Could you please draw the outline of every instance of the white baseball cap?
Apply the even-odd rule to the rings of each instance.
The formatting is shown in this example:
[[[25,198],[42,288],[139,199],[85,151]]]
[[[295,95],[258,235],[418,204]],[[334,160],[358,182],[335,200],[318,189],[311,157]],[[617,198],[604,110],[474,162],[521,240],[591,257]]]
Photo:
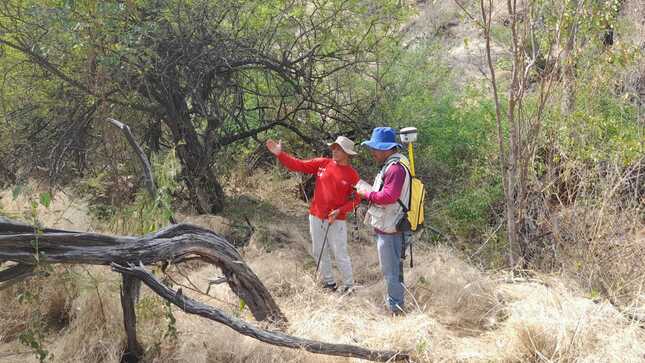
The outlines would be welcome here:
[[[327,143],[328,146],[335,144],[339,145],[347,154],[352,155],[357,155],[357,154],[354,150],[354,142],[348,138],[344,136],[338,136],[336,140],[335,141],[331,143]]]

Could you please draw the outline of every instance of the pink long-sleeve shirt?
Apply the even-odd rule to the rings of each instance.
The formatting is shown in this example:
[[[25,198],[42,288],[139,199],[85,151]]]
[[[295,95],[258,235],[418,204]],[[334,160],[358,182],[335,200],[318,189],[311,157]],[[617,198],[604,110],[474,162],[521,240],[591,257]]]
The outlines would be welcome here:
[[[383,182],[383,188],[379,191],[374,191],[370,192],[367,199],[371,202],[380,205],[385,205],[395,203],[400,196],[405,180],[406,172],[403,166],[398,163],[393,163],[385,172]]]

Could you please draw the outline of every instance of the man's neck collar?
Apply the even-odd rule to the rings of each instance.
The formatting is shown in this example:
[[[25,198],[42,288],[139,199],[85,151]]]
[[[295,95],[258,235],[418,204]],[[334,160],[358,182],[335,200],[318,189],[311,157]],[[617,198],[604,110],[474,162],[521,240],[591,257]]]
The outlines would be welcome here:
[[[397,151],[396,151],[386,157],[382,164],[382,166],[385,166],[392,157],[400,153]]]

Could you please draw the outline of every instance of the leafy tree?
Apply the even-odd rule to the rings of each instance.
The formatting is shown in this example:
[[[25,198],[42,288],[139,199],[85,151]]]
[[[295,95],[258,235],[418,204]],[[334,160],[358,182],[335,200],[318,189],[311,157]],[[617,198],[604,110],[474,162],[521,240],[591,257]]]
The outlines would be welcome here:
[[[537,181],[536,155],[541,145],[543,130],[551,109],[561,109],[564,116],[568,115],[575,110],[575,85],[576,79],[575,64],[584,59],[582,50],[577,49],[581,41],[591,50],[587,57],[596,58],[599,44],[610,45],[606,40],[607,31],[612,29],[620,2],[611,0],[606,2],[575,0],[563,2],[548,0],[534,0],[522,2],[508,0],[505,4],[506,15],[506,39],[495,39],[493,31],[495,1],[490,0],[479,0],[478,5],[479,16],[476,20],[467,8],[458,1],[464,11],[481,27],[485,44],[489,75],[495,108],[499,154],[504,192],[507,236],[509,244],[509,263],[512,267],[523,266],[533,257],[535,250],[534,245],[539,236],[536,232],[538,227],[534,197],[540,197],[535,190],[545,190],[553,180],[546,181],[542,186]],[[493,54],[492,45],[497,41],[508,47],[509,58]],[[554,107],[554,97],[561,88],[563,96],[560,107]],[[499,79],[499,72],[505,68],[510,71],[509,79]]]
[[[183,169],[183,178],[200,212],[216,212],[221,210],[224,197],[223,190],[213,170],[225,146],[277,127],[288,129],[307,142],[315,145],[339,132],[353,134],[364,122],[364,107],[370,94],[350,87],[368,71],[379,48],[392,41],[405,9],[395,1],[383,0],[374,2],[327,0],[314,2],[300,1],[149,0],[118,2],[85,1],[37,2],[10,1],[3,5],[0,21],[0,44],[21,54],[27,62],[36,65],[49,76],[64,82],[63,89],[79,97],[83,117],[66,125],[71,132],[60,134],[60,139],[83,140],[93,118],[87,114],[104,107],[104,113],[127,112],[143,115],[144,120],[139,127],[150,149],[157,152],[163,144],[175,146]]]

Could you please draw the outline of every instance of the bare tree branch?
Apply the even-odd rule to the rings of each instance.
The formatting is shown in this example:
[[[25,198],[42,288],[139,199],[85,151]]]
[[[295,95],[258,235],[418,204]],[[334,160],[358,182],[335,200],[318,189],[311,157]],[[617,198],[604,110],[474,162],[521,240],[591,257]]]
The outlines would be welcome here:
[[[126,329],[135,327],[136,318],[133,301],[136,295],[136,281],[142,281],[161,297],[171,302],[187,313],[194,314],[222,323],[243,334],[273,345],[305,350],[314,353],[358,358],[379,361],[409,360],[409,354],[405,352],[371,350],[352,345],[327,343],[295,337],[283,333],[256,328],[244,321],[230,316],[215,308],[184,296],[180,290],[174,291],[164,285],[145,269],[142,265],[163,261],[175,261],[189,255],[197,255],[206,261],[217,265],[224,273],[225,281],[238,296],[243,299],[257,320],[268,320],[282,326],[286,323],[286,319],[260,280],[244,262],[239,254],[225,239],[210,231],[187,224],[172,225],[155,233],[140,237],[111,236],[92,233],[84,233],[69,231],[53,231],[37,233],[33,230],[26,230],[25,225],[2,218],[0,222],[0,261],[13,261],[19,264],[0,271],[0,282],[10,281],[33,268],[37,264],[51,264],[58,263],[111,265],[113,270],[122,274],[124,281],[121,293]],[[142,350],[136,339],[135,331],[129,331],[128,337],[129,354],[136,358]],[[36,260],[35,251],[40,257]]]
[[[107,118],[107,121],[122,131],[128,142],[134,151],[135,154],[141,162],[144,174],[144,177],[146,188],[152,199],[156,198],[157,192],[156,187],[152,170],[150,163],[143,150],[138,144],[135,139],[133,135],[129,126],[115,119],[111,118]]]
[[[175,291],[164,285],[141,266],[134,266],[126,267],[113,263],[112,270],[139,279],[161,297],[171,302],[186,313],[198,315],[224,324],[242,334],[273,345],[305,350],[313,353],[358,358],[375,361],[391,361],[410,360],[407,352],[385,351],[375,351],[347,344],[334,344],[295,337],[283,333],[259,329],[239,319],[229,316],[218,309],[201,303],[182,294],[181,290]]]
[[[24,231],[24,225],[6,220],[0,224],[0,261],[12,261],[28,265],[34,265],[38,263],[51,264],[56,263],[106,265],[115,262],[122,264],[133,263],[153,264],[158,262],[171,261],[186,255],[196,255],[220,268],[226,276],[229,287],[239,296],[244,299],[257,320],[286,321],[284,316],[266,288],[244,262],[236,249],[222,237],[208,230],[186,224],[172,225],[154,233],[139,237],[112,236],[93,233],[84,233],[69,231],[51,231],[46,229],[41,233],[30,231]],[[38,260],[36,260],[34,243],[37,239]],[[0,282],[8,281],[0,277]],[[23,230],[15,234],[14,230]]]

